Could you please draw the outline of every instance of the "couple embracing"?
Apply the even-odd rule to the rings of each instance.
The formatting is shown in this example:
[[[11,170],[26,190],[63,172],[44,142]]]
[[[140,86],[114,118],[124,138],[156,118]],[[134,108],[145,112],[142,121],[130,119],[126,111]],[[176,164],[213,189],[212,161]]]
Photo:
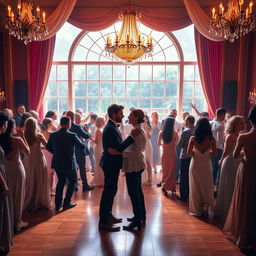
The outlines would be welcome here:
[[[143,123],[144,115],[143,111],[139,109],[132,110],[128,118],[130,124],[132,124],[134,128],[129,136],[123,141],[118,127],[124,117],[123,112],[124,106],[113,104],[108,107],[108,113],[109,119],[103,131],[102,139],[103,141],[103,151],[100,164],[104,173],[104,189],[101,197],[99,215],[100,215],[99,226],[99,230],[114,231],[119,231],[120,227],[114,225],[122,222],[122,218],[116,218],[112,213],[112,208],[115,196],[117,191],[119,174],[122,167],[125,171],[126,180],[129,197],[130,195],[134,216],[126,219],[131,223],[127,226],[123,226],[124,230],[140,229],[142,224],[145,224],[146,218],[146,212],[144,202],[144,198],[141,186],[141,174],[145,168],[144,154],[146,139],[145,134],[141,127],[141,123]]]

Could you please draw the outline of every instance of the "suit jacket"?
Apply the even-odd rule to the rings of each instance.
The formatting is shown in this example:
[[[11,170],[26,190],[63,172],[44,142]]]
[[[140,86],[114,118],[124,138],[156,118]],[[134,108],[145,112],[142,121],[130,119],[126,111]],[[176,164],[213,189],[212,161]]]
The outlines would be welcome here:
[[[102,138],[103,144],[103,152],[101,157],[100,166],[104,169],[121,169],[122,167],[122,163],[123,159],[122,155],[110,155],[108,152],[108,148],[113,148],[119,151],[120,152],[124,151],[126,148],[134,142],[134,139],[130,136],[128,136],[126,140],[122,141],[122,138],[120,132],[113,121],[109,120],[107,124],[105,126],[103,130]]]
[[[75,133],[79,138],[82,138],[87,139],[91,137],[91,135],[90,133],[83,130],[81,126],[72,122],[71,126],[70,131],[71,132]],[[85,146],[84,150],[76,146],[75,149],[76,158],[77,157],[84,157],[88,154],[88,150],[87,145],[88,143],[83,141],[83,143]]]
[[[22,115],[19,113],[17,113],[17,114],[14,118],[16,126],[17,127],[19,127],[19,125]]]
[[[75,133],[73,133],[66,129],[62,128],[61,129],[55,132],[51,133],[47,144],[46,149],[53,154],[52,164],[51,167],[55,169],[67,170],[76,168],[75,153],[75,147],[80,147],[83,151],[85,148],[85,146]]]

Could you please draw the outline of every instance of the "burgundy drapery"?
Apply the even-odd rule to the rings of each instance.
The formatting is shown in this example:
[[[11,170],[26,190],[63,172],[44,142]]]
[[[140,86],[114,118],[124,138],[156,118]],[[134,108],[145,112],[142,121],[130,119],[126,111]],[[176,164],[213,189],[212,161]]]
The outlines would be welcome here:
[[[220,107],[220,98],[221,80],[222,62],[223,50],[224,42],[219,42],[211,41],[206,38],[199,33],[195,27],[195,40],[196,48],[198,63],[200,77],[203,89],[208,105],[208,110],[211,118],[213,117],[217,108]]]
[[[190,19],[185,9],[183,8],[168,8],[164,8],[132,6],[131,7],[125,6],[120,7],[102,8],[75,8],[72,13],[68,20],[68,22],[77,27],[84,30],[89,31],[97,31],[102,30],[110,26],[116,22],[119,18],[120,13],[129,8],[137,10],[140,15],[140,22],[154,30],[165,32],[168,31],[173,31],[181,29],[191,24],[192,24]]]
[[[51,69],[53,58],[54,49],[56,36],[50,37],[50,39],[38,42],[33,42],[28,45],[28,56],[29,78],[29,108],[38,111],[42,118],[42,104],[46,89]]]

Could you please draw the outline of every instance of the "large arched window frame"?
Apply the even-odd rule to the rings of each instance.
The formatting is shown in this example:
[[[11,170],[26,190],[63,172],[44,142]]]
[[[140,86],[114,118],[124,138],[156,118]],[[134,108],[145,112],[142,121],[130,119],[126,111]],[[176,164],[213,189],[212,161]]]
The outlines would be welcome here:
[[[176,51],[177,57],[172,60],[162,60],[147,59],[140,61],[136,64],[129,67],[107,57],[102,49],[100,56],[101,60],[90,60],[86,57],[82,60],[74,60],[77,48],[81,47],[80,43],[86,36],[90,36],[91,32],[81,31],[76,37],[69,49],[68,57],[68,61],[53,61],[53,66],[49,81],[48,87],[52,87],[53,93],[47,93],[45,99],[45,110],[56,109],[60,113],[68,109],[74,109],[80,107],[86,112],[95,112],[101,115],[105,114],[107,106],[111,103],[115,103],[124,104],[127,109],[132,106],[144,108],[149,114],[155,110],[159,112],[161,117],[167,116],[172,108],[177,108],[179,114],[185,111],[191,112],[190,102],[195,103],[201,111],[206,109],[206,102],[203,95],[196,61],[189,61],[185,60],[182,48],[179,42],[173,33],[162,33],[158,32],[159,38],[153,37],[155,40],[154,44],[165,54],[165,49],[173,45]],[[98,66],[98,74],[91,79],[86,75],[87,69]],[[169,38],[172,45],[163,47],[159,43],[161,35],[165,35]],[[106,36],[110,34],[114,35],[117,29],[113,24],[114,30],[107,29],[105,33],[99,32],[102,36],[101,39],[105,40]],[[159,69],[164,70],[164,74],[159,81],[154,78],[154,70]],[[110,79],[102,80],[101,71],[111,70],[112,74]],[[124,69],[125,77],[120,80],[116,79],[114,71]],[[123,84],[124,88],[123,98],[116,90],[116,84]],[[146,69],[148,73],[152,72],[151,79],[144,80],[140,78]],[[129,72],[138,68],[138,78],[133,78],[129,77]],[[76,75],[79,68],[85,70],[85,75],[78,79]],[[89,92],[94,85],[99,87],[98,92],[94,95]],[[169,74],[177,69],[177,77],[174,78]],[[84,94],[81,89],[81,84],[84,84]],[[177,89],[171,86],[177,83]],[[52,100],[56,104],[47,104]],[[75,89],[80,85],[80,91]],[[87,54],[92,50],[88,49]],[[97,44],[98,39],[93,44]],[[143,95],[139,92],[144,91]]]

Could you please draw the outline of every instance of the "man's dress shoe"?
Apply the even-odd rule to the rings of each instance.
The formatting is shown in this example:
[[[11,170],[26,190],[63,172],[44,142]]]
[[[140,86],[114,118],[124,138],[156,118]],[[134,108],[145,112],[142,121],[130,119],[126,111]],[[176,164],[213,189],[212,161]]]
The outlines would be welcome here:
[[[99,224],[99,230],[103,230],[107,231],[112,232],[120,231],[120,227],[118,226],[114,226],[114,225],[110,223],[105,223],[107,224]]]
[[[122,218],[117,218],[113,216],[111,216],[109,220],[111,224],[112,222],[112,224],[121,223],[122,222]]]
[[[63,205],[63,209],[64,211],[74,207],[78,204],[75,202],[71,202],[67,205]]]

